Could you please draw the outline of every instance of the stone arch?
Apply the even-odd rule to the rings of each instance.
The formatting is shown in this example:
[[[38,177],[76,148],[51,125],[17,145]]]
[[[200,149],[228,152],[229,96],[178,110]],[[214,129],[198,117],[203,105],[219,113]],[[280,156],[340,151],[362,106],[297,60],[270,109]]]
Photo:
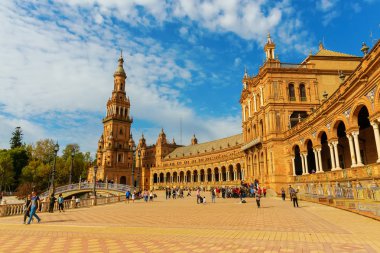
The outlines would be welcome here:
[[[173,182],[176,183],[177,183],[178,179],[178,174],[175,170],[173,173]]]
[[[186,175],[186,182],[191,182],[191,171],[189,170],[187,170]]]
[[[326,132],[324,131],[320,131],[318,134],[317,142],[316,143],[320,144],[320,147],[321,149],[319,154],[321,155],[320,162],[321,160],[320,169],[322,171],[331,171],[332,167],[332,165],[330,149],[328,141],[329,138]]]
[[[337,116],[333,123],[331,125],[331,132],[330,137],[333,138],[338,138],[337,134],[337,130],[340,123],[341,121],[345,126],[345,127],[349,126],[349,124],[347,120],[344,116],[338,115],[340,116]]]
[[[200,182],[205,182],[205,171],[206,170],[202,169],[200,171]]]
[[[228,167],[229,175],[229,179],[227,180],[232,181],[234,180],[234,172],[233,165],[229,165]]]
[[[349,124],[350,128],[357,128],[358,126],[358,117],[359,113],[363,107],[367,107],[366,108],[368,111],[369,116],[371,116],[373,113],[372,107],[370,102],[366,97],[362,97],[351,107],[352,109],[350,113],[350,118]]]
[[[242,180],[242,171],[241,164],[239,163],[237,163],[236,166],[237,180],[240,181]]]
[[[212,172],[211,168],[208,168],[207,171],[207,181],[210,182],[212,181]]]
[[[195,169],[193,172],[193,182],[198,182],[198,170]]]
[[[227,167],[223,166],[221,168],[221,175],[222,173],[221,181],[227,181],[227,173],[226,168]]]
[[[153,183],[158,183],[158,177],[157,173],[154,173],[153,176]]]
[[[126,176],[121,176],[119,182],[121,184],[126,184]]]
[[[185,175],[184,171],[180,171],[179,174],[180,178],[179,178],[181,183],[185,182],[184,181],[184,175]]]
[[[215,167],[214,169],[215,181],[218,182],[219,182],[219,171],[218,167]]]
[[[347,126],[344,121],[341,120],[336,122],[336,125],[334,125],[333,132],[334,135],[338,140],[337,150],[338,158],[335,162],[337,168],[346,168],[351,166],[351,158],[350,160],[351,155],[349,145],[349,141],[346,132]]]
[[[164,182],[168,183],[171,182],[170,179],[171,173],[170,172],[166,172],[165,180],[167,180]]]
[[[371,124],[370,119],[369,121],[370,112],[367,107],[368,106],[363,105],[357,113],[356,115],[357,121],[356,123],[358,127],[359,131],[359,135],[356,137],[358,141],[359,145],[359,154],[356,154],[358,160],[360,155],[361,160],[362,164],[369,164],[378,162],[377,161],[378,156],[373,126]],[[357,164],[360,166],[361,164]],[[355,135],[354,138],[355,140]]]
[[[327,127],[321,127],[317,132],[316,137],[315,139],[316,143],[320,143],[321,142],[321,138],[324,133],[326,134],[328,140],[331,139],[331,134],[329,130],[328,131]]]
[[[162,183],[164,182],[164,174],[162,171],[159,175],[159,182]]]
[[[306,171],[309,173],[315,173],[316,171],[316,162],[314,152],[314,148],[313,143],[311,139],[307,139],[305,142],[306,146],[307,158],[307,165]]]
[[[380,88],[379,90],[377,86],[375,89],[374,95],[375,94],[373,98],[374,100],[374,108],[378,108],[376,109],[380,108]]]
[[[295,174],[298,175],[302,175],[303,171],[302,170],[302,166],[301,153],[299,145],[295,144],[292,148],[294,158]]]

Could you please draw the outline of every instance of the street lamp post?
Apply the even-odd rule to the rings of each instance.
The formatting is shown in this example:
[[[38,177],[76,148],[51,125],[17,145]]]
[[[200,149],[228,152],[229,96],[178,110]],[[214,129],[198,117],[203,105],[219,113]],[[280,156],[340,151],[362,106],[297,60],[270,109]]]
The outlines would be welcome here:
[[[70,171],[69,180],[69,184],[70,186],[72,182],[72,178],[73,164],[73,160],[75,155],[75,151],[73,147],[71,154],[71,164]]]
[[[136,145],[135,147],[134,142],[131,148],[132,156],[132,172],[131,177],[132,181],[131,179],[132,183],[132,192],[133,192],[135,188],[134,175],[135,163],[135,159]]]
[[[53,168],[51,176],[51,194],[54,195],[55,193],[55,185],[54,181],[55,181],[56,163],[56,160],[57,154],[59,150],[59,147],[58,142],[57,142],[54,147],[54,159]]]
[[[93,194],[95,199],[96,197],[96,177],[98,166],[95,164],[93,168],[94,169],[93,182],[94,186],[93,184]]]
[[[141,149],[139,148],[137,152],[138,156],[139,164],[138,169],[139,167],[138,171],[137,184],[137,185],[139,188],[140,191],[140,183],[139,185],[140,180],[141,166]]]

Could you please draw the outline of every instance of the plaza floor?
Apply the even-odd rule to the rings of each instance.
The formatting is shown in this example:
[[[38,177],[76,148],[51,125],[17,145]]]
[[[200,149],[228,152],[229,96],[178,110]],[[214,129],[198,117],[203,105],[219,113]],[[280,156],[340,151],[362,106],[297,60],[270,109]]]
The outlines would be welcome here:
[[[300,202],[300,208],[293,208],[289,200],[283,201],[276,198],[262,198],[262,208],[258,209],[253,199],[247,199],[247,204],[240,204],[237,199],[217,199],[217,203],[196,204],[195,197],[173,200],[166,200],[160,192],[158,199],[150,203],[140,201],[133,203],[119,203],[88,208],[68,210],[64,213],[40,213],[42,220],[40,224],[23,225],[21,216],[0,218],[0,252],[193,252],[380,252],[380,222],[375,220],[342,210],[322,205],[306,202]]]

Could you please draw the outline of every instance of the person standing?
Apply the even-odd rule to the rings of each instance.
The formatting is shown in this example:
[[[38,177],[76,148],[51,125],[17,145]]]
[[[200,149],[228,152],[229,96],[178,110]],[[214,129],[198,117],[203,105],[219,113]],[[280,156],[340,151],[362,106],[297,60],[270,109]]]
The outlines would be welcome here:
[[[286,195],[285,194],[285,190],[282,186],[281,190],[281,194],[282,200],[285,200]]]
[[[293,202],[293,206],[296,207],[296,206],[299,207],[298,204],[298,200],[297,193],[298,191],[293,190],[291,194],[291,198]]]
[[[51,194],[49,202],[49,212],[52,213],[53,213],[54,209],[54,206],[56,199],[54,195],[55,194]]]
[[[215,189],[212,188],[211,191],[211,195],[212,203],[215,203],[216,196]]]
[[[197,204],[201,203],[200,202],[200,189],[198,188],[196,193],[197,199]]]
[[[288,192],[288,193],[290,197],[290,201],[292,201],[292,199],[291,195],[294,190],[291,185],[289,185]]]
[[[24,220],[23,222],[25,225],[27,217],[30,217],[30,208],[31,196],[32,195],[28,194],[24,207]]]
[[[62,212],[60,211],[64,212],[64,199],[62,195],[62,194],[63,193],[59,194],[58,201],[59,208],[59,212]]]
[[[41,220],[37,214],[36,215],[36,211],[39,209],[40,203],[40,202],[39,198],[34,191],[32,193],[31,200],[29,205],[30,211],[28,223],[25,224],[30,224],[31,221],[33,217],[37,217],[36,218],[38,222],[38,224]]]
[[[132,196],[132,201],[134,204],[134,202],[136,195],[136,191],[133,191]]]
[[[257,203],[257,207],[260,208],[261,205],[260,204],[261,194],[259,194],[258,190],[255,195],[256,203]]]
[[[265,198],[266,196],[266,191],[267,193],[266,188],[264,185],[263,190],[263,194]]]

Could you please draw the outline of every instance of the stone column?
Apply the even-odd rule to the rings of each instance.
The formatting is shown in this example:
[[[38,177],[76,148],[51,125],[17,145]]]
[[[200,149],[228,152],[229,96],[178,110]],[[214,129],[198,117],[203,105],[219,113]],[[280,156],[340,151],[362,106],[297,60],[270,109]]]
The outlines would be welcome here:
[[[309,174],[308,169],[308,163],[307,159],[308,153],[306,153],[304,154],[305,164],[305,173],[306,175]]]
[[[316,148],[313,148],[313,151],[315,158],[316,172],[319,172],[320,169],[319,166],[320,168],[318,156],[318,152]]]
[[[204,175],[204,182],[208,182],[208,175],[207,170]]]
[[[244,123],[246,119],[245,118],[245,107],[246,106],[242,105],[242,117],[243,115],[242,119],[243,117],[243,121]]]
[[[226,181],[230,181],[229,175],[229,171],[226,171]]]
[[[359,131],[354,131],[356,132],[352,132],[353,137],[354,141],[355,150],[357,161],[357,166],[363,166],[362,160],[360,152],[360,148],[358,136],[359,135]]]
[[[170,178],[170,182],[173,183],[174,183],[174,178],[171,174]]]
[[[237,179],[237,171],[234,171],[234,181],[238,180]]]
[[[336,166],[335,163],[335,159],[333,145],[330,143],[328,144],[330,149],[331,167],[332,166],[331,170],[334,170]]]
[[[260,106],[263,106],[264,102],[263,104],[263,87],[260,87]]]
[[[356,161],[355,149],[354,148],[353,136],[349,134],[347,134],[347,137],[349,141],[350,154],[351,160],[351,167],[355,167],[357,166]]]
[[[257,106],[256,95],[257,94],[253,93],[254,105],[254,112],[257,112]]]
[[[295,162],[295,158],[293,155],[291,158],[292,163],[293,175],[294,176],[296,176]]]
[[[332,142],[334,149],[335,159],[336,165],[335,169],[332,170],[341,170],[339,162],[338,148],[337,144],[338,146],[338,141],[333,141],[335,142]]]
[[[322,148],[318,148],[317,151],[319,162],[319,171],[316,172],[318,173],[322,173],[324,172],[323,169],[322,161],[321,156],[321,152]]]
[[[218,175],[219,177],[219,182],[223,181],[222,180],[222,172],[220,171]]]
[[[302,170],[302,175],[306,174],[305,173],[305,165],[304,158],[304,154],[301,153],[300,156],[301,156]]]
[[[212,172],[212,182],[215,182],[215,174],[216,173]]]
[[[200,180],[201,178],[200,172],[199,171],[198,178],[198,183],[202,181]]]
[[[377,163],[379,163],[380,161],[380,140],[379,127],[377,123],[378,122],[371,122],[371,124],[373,128],[375,140],[377,152],[378,160],[377,158]]]
[[[248,103],[248,116],[251,117],[251,101],[249,98]]]

